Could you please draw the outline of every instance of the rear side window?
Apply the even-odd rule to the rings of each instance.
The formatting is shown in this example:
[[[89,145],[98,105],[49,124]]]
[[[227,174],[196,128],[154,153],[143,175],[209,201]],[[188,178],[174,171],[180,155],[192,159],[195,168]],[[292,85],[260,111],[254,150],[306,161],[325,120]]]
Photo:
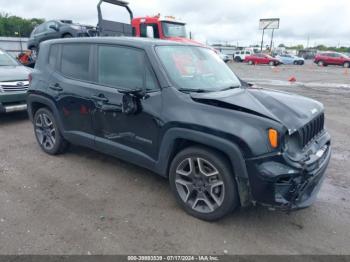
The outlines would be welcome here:
[[[90,44],[64,44],[62,47],[62,52],[61,71],[65,76],[76,79],[83,80],[90,80],[89,71]]]
[[[56,66],[58,54],[59,46],[57,45],[53,45],[50,47],[49,60],[49,65],[53,68],[57,67]]]
[[[145,59],[143,51],[135,49],[123,47],[109,46],[99,46],[98,51],[98,83],[100,84],[123,89],[134,89],[143,87],[144,69],[145,65],[144,60]]]

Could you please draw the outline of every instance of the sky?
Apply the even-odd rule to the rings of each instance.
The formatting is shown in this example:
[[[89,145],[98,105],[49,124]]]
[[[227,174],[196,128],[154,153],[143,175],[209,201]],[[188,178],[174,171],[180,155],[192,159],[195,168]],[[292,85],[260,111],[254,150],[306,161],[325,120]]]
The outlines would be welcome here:
[[[313,46],[321,44],[333,46],[350,46],[350,0],[267,0],[174,0],[128,0],[135,17],[158,14],[174,16],[187,23],[187,31],[191,31],[194,38],[200,42],[230,44],[245,46],[255,44],[260,44],[262,32],[258,29],[259,19],[275,17],[281,18],[280,29],[275,31],[274,46],[283,43],[289,46],[299,44]],[[48,19],[69,19],[84,24],[97,25],[97,14],[96,7],[98,0],[5,0],[0,0],[0,11],[28,18],[36,17]],[[128,20],[126,11],[106,4],[103,8],[106,18],[124,21]],[[271,31],[266,31],[265,43],[269,45]]]

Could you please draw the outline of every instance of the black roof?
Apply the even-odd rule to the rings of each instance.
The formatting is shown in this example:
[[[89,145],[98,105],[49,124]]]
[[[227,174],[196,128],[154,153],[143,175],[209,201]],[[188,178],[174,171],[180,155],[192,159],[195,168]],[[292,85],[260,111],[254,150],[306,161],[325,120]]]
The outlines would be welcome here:
[[[43,42],[50,44],[61,43],[90,43],[111,44],[115,44],[126,45],[134,47],[141,48],[156,46],[160,46],[177,45],[181,46],[186,45],[194,45],[190,44],[179,42],[165,40],[155,39],[136,37],[85,37],[83,38],[74,38],[56,39]]]

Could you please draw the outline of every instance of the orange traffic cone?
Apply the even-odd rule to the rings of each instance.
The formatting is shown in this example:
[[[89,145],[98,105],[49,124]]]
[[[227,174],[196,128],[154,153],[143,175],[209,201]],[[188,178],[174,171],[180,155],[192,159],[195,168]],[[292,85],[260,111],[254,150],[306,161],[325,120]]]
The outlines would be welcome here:
[[[295,76],[291,76],[288,80],[290,82],[296,82],[296,77]]]

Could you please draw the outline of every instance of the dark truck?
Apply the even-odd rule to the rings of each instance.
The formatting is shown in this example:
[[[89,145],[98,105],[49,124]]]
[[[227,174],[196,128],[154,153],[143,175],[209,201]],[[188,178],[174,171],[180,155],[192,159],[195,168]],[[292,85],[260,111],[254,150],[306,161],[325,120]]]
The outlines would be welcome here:
[[[190,214],[203,220],[217,220],[240,206],[244,207],[256,203],[284,210],[292,210],[307,207],[313,203],[324,179],[331,153],[330,135],[324,127],[324,108],[321,103],[305,97],[267,89],[255,88],[240,80],[211,49],[204,47],[165,41],[119,37],[115,38],[97,38],[54,40],[43,43],[31,81],[27,99],[29,115],[33,123],[35,136],[42,150],[51,155],[63,153],[70,143],[84,146],[106,153],[148,169],[168,179],[178,202]]]

